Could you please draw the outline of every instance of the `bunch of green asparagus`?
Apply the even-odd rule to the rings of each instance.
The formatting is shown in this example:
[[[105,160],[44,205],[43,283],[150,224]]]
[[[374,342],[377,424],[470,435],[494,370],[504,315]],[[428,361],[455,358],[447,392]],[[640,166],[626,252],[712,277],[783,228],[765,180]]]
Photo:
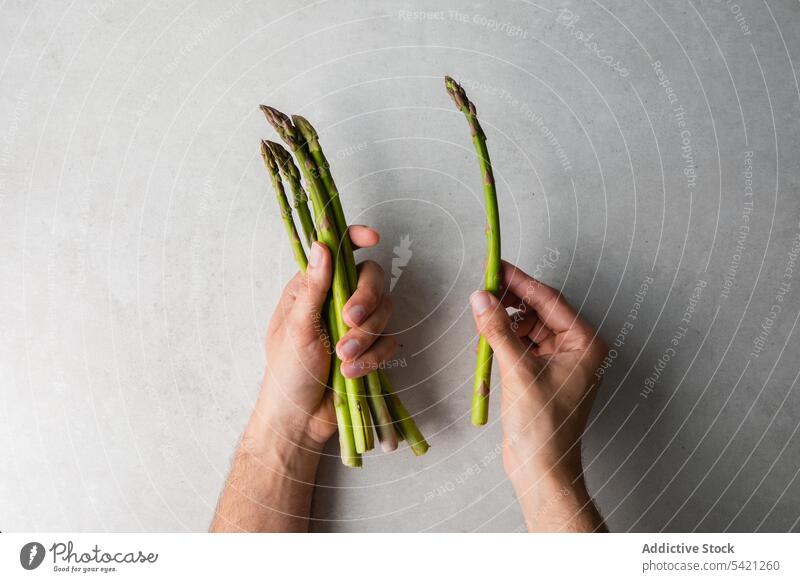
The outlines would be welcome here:
[[[486,143],[486,136],[479,123],[475,106],[468,98],[462,86],[449,77],[445,77],[446,89],[458,109],[465,115],[470,131],[477,156],[482,178],[486,219],[487,254],[484,277],[484,290],[497,295],[500,289],[501,279],[501,250],[499,212],[493,171]],[[488,417],[488,408],[493,352],[487,341],[482,336],[479,341],[475,376],[474,380],[471,413],[472,423],[477,426],[486,424]]]
[[[304,246],[318,240],[326,245],[334,254],[333,280],[324,317],[333,346],[350,330],[342,319],[342,309],[357,285],[357,271],[340,197],[315,129],[305,118],[295,115],[290,118],[274,108],[262,105],[260,109],[292,153],[276,142],[262,141],[261,153],[275,191],[283,223],[298,267],[305,272],[307,261]],[[329,379],[336,414],[342,463],[353,468],[362,466],[362,454],[374,447],[373,428],[384,451],[395,450],[399,441],[406,440],[415,456],[425,454],[429,446],[412,418],[393,389],[383,369],[373,370],[363,378],[345,378],[340,371],[341,362],[334,351]],[[291,189],[293,202],[303,233],[302,240],[296,229],[291,206],[283,185],[284,179]],[[312,202],[313,216],[308,206],[309,194]]]

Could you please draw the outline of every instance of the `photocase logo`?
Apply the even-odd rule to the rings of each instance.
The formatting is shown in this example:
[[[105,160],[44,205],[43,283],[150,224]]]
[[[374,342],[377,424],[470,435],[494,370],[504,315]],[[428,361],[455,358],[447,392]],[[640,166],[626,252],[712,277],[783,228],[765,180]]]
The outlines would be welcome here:
[[[45,557],[45,549],[43,545],[37,542],[29,542],[23,546],[20,552],[20,562],[23,568],[27,570],[32,570],[37,568],[43,561]]]
[[[391,267],[392,277],[390,283],[390,291],[392,291],[403,271],[403,267],[407,266],[412,256],[411,246],[413,242],[408,234],[404,234],[400,239],[399,245],[393,248],[394,257],[392,258]]]

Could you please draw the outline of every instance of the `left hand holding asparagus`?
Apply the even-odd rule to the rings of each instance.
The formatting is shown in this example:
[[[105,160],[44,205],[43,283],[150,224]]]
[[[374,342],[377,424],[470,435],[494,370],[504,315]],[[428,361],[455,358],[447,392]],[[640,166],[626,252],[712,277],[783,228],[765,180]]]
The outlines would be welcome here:
[[[337,430],[337,420],[328,383],[333,349],[323,315],[332,278],[333,262],[330,250],[322,243],[314,242],[310,250],[305,273],[297,273],[285,287],[269,324],[266,343],[267,365],[258,401],[243,436],[211,526],[211,531],[306,531],[314,482],[320,453],[326,442]],[[357,318],[362,320],[362,329],[354,327],[345,338],[355,338],[362,347],[360,358],[377,358],[386,353],[380,339],[392,307],[383,297],[383,276],[378,277],[375,263],[364,263],[358,281],[358,292],[346,303],[345,315],[355,327]],[[380,240],[376,230],[354,224],[347,232],[355,248],[372,247]]]
[[[344,308],[344,317],[353,327],[337,346],[332,345],[322,314],[332,275],[332,258],[329,249],[317,241],[311,248],[306,274],[297,273],[286,286],[271,319],[267,333],[266,346],[268,359],[260,396],[246,435],[259,441],[283,439],[312,451],[320,451],[337,427],[330,391],[326,389],[332,352],[335,346],[345,361],[343,374],[357,376],[364,374],[394,352],[394,340],[381,335],[391,314],[391,305],[383,293],[383,272],[377,264],[368,261],[361,265],[357,289]],[[356,248],[373,247],[380,240],[377,231],[363,226],[349,227],[349,235]],[[348,351],[352,345],[346,342],[355,342],[356,350]]]

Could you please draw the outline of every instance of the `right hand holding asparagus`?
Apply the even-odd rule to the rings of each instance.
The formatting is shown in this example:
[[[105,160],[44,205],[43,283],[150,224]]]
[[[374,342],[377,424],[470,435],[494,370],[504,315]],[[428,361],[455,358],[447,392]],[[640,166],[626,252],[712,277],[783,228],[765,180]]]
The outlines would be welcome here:
[[[585,489],[580,452],[580,439],[589,415],[596,388],[595,373],[607,352],[605,344],[558,292],[534,279],[505,261],[502,266],[503,286],[500,291],[502,301],[484,291],[475,292],[470,299],[478,331],[493,348],[502,383],[501,410],[504,436],[503,462],[521,505],[529,529],[549,531],[560,529],[587,531],[603,528],[602,521]],[[514,307],[521,310],[510,318],[504,307]]]

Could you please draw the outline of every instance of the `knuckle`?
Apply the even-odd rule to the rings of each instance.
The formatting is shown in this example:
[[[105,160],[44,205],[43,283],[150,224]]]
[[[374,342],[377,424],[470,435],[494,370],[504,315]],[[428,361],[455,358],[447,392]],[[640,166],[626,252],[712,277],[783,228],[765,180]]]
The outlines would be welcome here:
[[[397,342],[394,338],[387,336],[383,336],[379,342],[364,357],[365,360],[374,364],[380,363],[391,356],[397,350]]]
[[[385,274],[383,269],[380,264],[372,260],[368,260],[363,263],[362,269],[372,271],[382,280]]]
[[[387,336],[386,346],[385,351],[385,356],[388,356],[394,353],[398,349],[399,345],[398,340],[392,336]]]
[[[378,305],[381,299],[381,295],[375,288],[370,286],[365,285],[358,288],[358,297],[359,301],[373,308]]]
[[[508,326],[502,322],[495,321],[491,321],[482,328],[481,335],[491,344],[497,344],[501,343],[506,339],[508,332]]]
[[[286,286],[286,292],[291,296],[296,297],[302,290],[306,275],[302,273],[298,272],[290,279]]]
[[[289,338],[294,350],[301,353],[314,346],[319,342],[326,343],[331,342],[323,325],[319,327],[313,323],[319,319],[314,319],[314,312],[309,314],[312,318],[311,322],[307,321],[302,324],[292,325],[289,330]]]
[[[565,299],[562,292],[542,284],[540,287],[539,292],[542,296],[546,303],[551,306],[554,306],[566,300]]]
[[[298,279],[296,285],[296,291],[298,296],[307,296],[311,290],[313,286],[314,282],[308,273],[303,273]]]
[[[536,280],[534,288],[534,293],[539,295],[542,301],[546,303],[558,303],[564,299],[563,295],[560,291]]]

